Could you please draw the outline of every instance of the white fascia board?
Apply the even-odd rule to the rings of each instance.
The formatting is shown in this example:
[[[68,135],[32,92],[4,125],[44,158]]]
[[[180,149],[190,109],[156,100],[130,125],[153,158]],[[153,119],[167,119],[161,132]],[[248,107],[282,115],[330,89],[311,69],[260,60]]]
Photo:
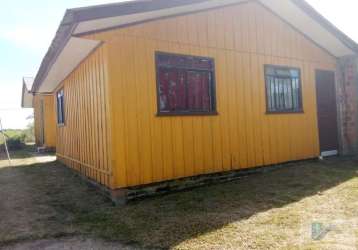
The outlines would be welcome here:
[[[295,28],[304,34],[321,47],[323,48],[336,57],[340,57],[355,54],[352,50],[339,40],[335,35],[330,32],[296,5],[288,0],[259,0],[262,4]],[[214,0],[196,4],[195,4],[147,12],[121,16],[98,19],[83,22],[79,23],[73,33],[75,35],[118,27],[148,20],[152,20],[157,18],[166,17],[214,8],[217,7],[248,1],[242,0]]]
[[[354,54],[354,51],[353,51],[338,39],[335,35],[330,32],[296,5],[292,2],[287,0],[260,0],[261,3],[273,12],[295,28],[304,34],[321,47],[329,52],[336,57],[341,57]]]
[[[33,108],[33,95],[27,88],[25,84],[24,85],[22,91],[22,108]]]
[[[76,37],[71,37],[68,41],[66,45],[56,60],[47,74],[46,78],[44,79],[38,92],[43,93],[49,93],[53,92],[60,83],[84,60],[94,49],[100,45],[101,41],[90,40]]]
[[[79,23],[74,31],[75,35],[93,31],[106,29],[130,24],[158,18],[167,17],[182,14],[198,11],[204,10],[227,5],[244,2],[247,2],[247,0],[212,0],[206,2],[188,5],[164,9],[156,11],[152,11],[134,14],[121,16],[98,19]]]

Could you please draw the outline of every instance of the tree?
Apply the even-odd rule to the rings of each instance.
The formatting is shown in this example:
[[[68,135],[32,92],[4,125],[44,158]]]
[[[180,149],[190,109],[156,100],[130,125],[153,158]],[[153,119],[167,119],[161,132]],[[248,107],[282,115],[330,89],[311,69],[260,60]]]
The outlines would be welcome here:
[[[25,142],[27,143],[31,143],[35,142],[34,127],[34,123],[33,121],[29,123],[23,133],[25,134]]]

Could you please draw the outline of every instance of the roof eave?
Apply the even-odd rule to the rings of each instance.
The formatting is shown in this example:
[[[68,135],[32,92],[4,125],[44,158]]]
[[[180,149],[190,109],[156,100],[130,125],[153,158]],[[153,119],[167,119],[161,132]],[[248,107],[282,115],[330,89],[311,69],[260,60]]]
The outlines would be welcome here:
[[[70,10],[66,10],[65,14],[62,20],[54,38],[52,41],[50,46],[41,63],[40,67],[36,76],[34,80],[34,83],[32,87],[31,92],[35,93],[38,92],[39,87],[54,63],[61,52],[70,38],[72,34],[73,29],[75,28],[76,22],[74,18],[73,12],[69,9]]]
[[[24,108],[30,108],[34,107],[32,105],[32,100],[33,95],[31,91],[29,90],[28,89],[24,79],[23,78],[22,94],[21,103],[21,107]],[[31,99],[31,101],[30,99],[31,104],[27,103],[25,103],[25,98],[28,97]]]
[[[346,46],[356,53],[358,53],[358,44],[348,36],[340,30],[326,18],[313,8],[309,3],[304,0],[291,0],[293,3],[301,9],[312,18],[321,24],[324,28],[330,32],[335,36]]]
[[[193,4],[207,2],[211,0],[173,0],[169,1],[165,0],[154,0],[146,1],[135,1],[122,3],[110,4],[88,7],[72,9],[67,10],[52,42],[42,62],[36,77],[31,91],[34,93],[38,92],[41,85],[59,56],[72,36],[78,24],[85,21],[124,15],[128,15],[153,11],[158,10],[163,10],[167,8],[176,7]],[[345,46],[357,54],[358,52],[358,45],[351,39],[337,28],[319,13],[304,0],[290,0],[314,20],[320,24],[325,29],[333,35]]]
[[[24,107],[24,93],[26,86],[25,88],[25,84],[23,81],[22,91],[21,106],[23,109]]]

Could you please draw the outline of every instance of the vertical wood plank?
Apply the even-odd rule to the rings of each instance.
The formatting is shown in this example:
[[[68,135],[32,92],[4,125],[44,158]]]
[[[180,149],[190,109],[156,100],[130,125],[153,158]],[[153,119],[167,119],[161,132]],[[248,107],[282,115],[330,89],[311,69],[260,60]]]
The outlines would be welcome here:
[[[66,111],[68,124],[62,128],[57,128],[58,154],[64,156],[63,161],[100,183],[116,188],[145,184],[201,174],[280,163],[291,160],[312,158],[318,155],[318,141],[314,77],[314,69],[319,68],[333,69],[336,60],[259,4],[251,2],[228,7],[148,22],[125,28],[103,32],[86,38],[102,40],[105,44],[93,53],[62,83],[66,93]],[[216,94],[218,115],[210,117],[157,117],[156,71],[154,61],[155,51],[165,51],[190,55],[208,56],[214,58],[216,66]],[[264,72],[264,64],[275,64],[302,68],[304,114],[266,115],[266,100]],[[36,99],[33,104],[39,105]]]

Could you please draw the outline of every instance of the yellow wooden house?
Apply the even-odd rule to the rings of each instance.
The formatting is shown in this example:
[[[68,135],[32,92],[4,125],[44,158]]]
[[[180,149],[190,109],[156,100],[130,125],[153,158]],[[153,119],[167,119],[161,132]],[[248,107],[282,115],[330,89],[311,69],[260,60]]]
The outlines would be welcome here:
[[[41,148],[48,150],[54,150],[56,146],[56,116],[54,107],[54,101],[53,94],[43,93],[32,93],[32,86],[35,78],[29,77],[24,77],[23,80],[22,97],[21,106],[24,108],[34,108],[34,119],[35,123],[34,129],[36,145]]]
[[[338,154],[342,148],[341,104],[336,96],[343,83],[340,77],[340,61],[358,52],[358,45],[342,33],[303,0],[153,0],[149,1],[136,1],[67,10],[49,50],[42,63],[31,90],[35,111],[36,129],[45,133],[37,132],[38,142],[56,148],[58,160],[111,191],[113,195],[125,193],[130,189],[191,177],[248,169]]]

